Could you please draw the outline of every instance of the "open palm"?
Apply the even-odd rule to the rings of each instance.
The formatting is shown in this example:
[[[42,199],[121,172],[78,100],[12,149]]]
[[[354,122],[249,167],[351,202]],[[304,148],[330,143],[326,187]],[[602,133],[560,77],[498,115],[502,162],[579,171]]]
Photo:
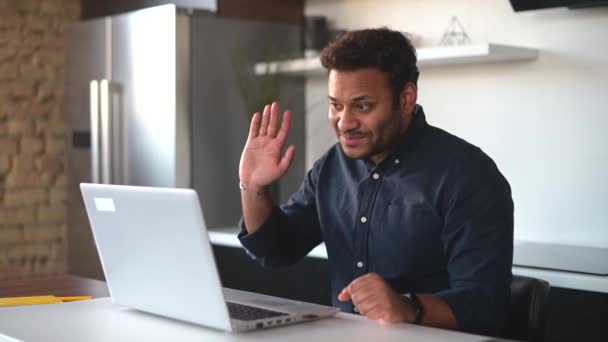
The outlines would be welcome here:
[[[241,157],[239,169],[239,176],[242,183],[249,188],[259,189],[269,185],[283,176],[287,171],[294,157],[295,149],[293,145],[289,146],[283,156],[281,153],[287,139],[291,123],[291,113],[287,111],[284,114],[282,122],[279,127],[280,116],[279,113],[279,104],[273,101],[272,105],[267,105],[264,109],[263,116],[256,112],[252,119],[248,138]]]

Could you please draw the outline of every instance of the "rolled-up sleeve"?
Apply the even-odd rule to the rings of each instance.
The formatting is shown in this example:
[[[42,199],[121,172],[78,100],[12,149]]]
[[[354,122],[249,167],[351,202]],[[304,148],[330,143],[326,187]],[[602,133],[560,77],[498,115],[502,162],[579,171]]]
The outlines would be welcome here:
[[[474,163],[465,166],[465,170],[458,172],[461,177],[453,183],[453,190],[446,203],[446,210],[444,230],[442,236],[445,254],[448,260],[449,288],[434,294],[450,306],[461,330],[480,334],[499,335],[503,332],[509,312],[510,288],[512,277],[513,237],[513,204],[510,187],[495,165],[489,158],[483,156],[476,159]]]

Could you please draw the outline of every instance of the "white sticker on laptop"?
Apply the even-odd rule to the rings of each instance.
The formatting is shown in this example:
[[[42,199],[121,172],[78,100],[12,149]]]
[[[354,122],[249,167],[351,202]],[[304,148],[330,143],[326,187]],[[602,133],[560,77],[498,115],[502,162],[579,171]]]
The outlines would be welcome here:
[[[95,197],[94,200],[97,211],[104,212],[115,212],[115,206],[113,201],[112,198],[99,198]]]

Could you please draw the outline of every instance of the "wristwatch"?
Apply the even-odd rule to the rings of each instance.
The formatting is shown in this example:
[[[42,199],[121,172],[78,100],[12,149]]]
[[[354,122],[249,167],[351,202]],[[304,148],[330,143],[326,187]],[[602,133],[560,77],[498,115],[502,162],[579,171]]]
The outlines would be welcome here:
[[[424,313],[424,308],[421,303],[418,297],[415,292],[410,292],[408,295],[410,304],[413,306],[414,310],[414,319],[413,323],[419,325],[421,324],[423,319]]]

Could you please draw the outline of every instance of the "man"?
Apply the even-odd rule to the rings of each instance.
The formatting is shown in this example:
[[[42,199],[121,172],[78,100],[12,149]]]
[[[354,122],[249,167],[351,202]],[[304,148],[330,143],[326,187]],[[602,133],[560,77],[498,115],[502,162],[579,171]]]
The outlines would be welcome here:
[[[331,269],[333,303],[346,312],[357,312],[382,323],[406,322],[492,335],[501,335],[507,317],[510,291],[513,239],[513,204],[509,185],[492,160],[478,148],[444,131],[427,124],[422,107],[416,104],[418,75],[415,52],[409,40],[400,33],[383,28],[348,32],[324,49],[321,57],[323,65],[328,71],[329,119],[340,141],[325,153],[307,174],[300,189],[282,207],[274,206],[266,188],[285,174],[294,156],[295,146],[290,146],[281,155],[290,127],[290,113],[285,111],[281,124],[277,102],[265,107],[262,115],[255,113],[240,164],[240,183],[243,212],[242,230],[238,237],[247,251],[265,266],[289,265],[295,263],[321,242],[325,242]]]

